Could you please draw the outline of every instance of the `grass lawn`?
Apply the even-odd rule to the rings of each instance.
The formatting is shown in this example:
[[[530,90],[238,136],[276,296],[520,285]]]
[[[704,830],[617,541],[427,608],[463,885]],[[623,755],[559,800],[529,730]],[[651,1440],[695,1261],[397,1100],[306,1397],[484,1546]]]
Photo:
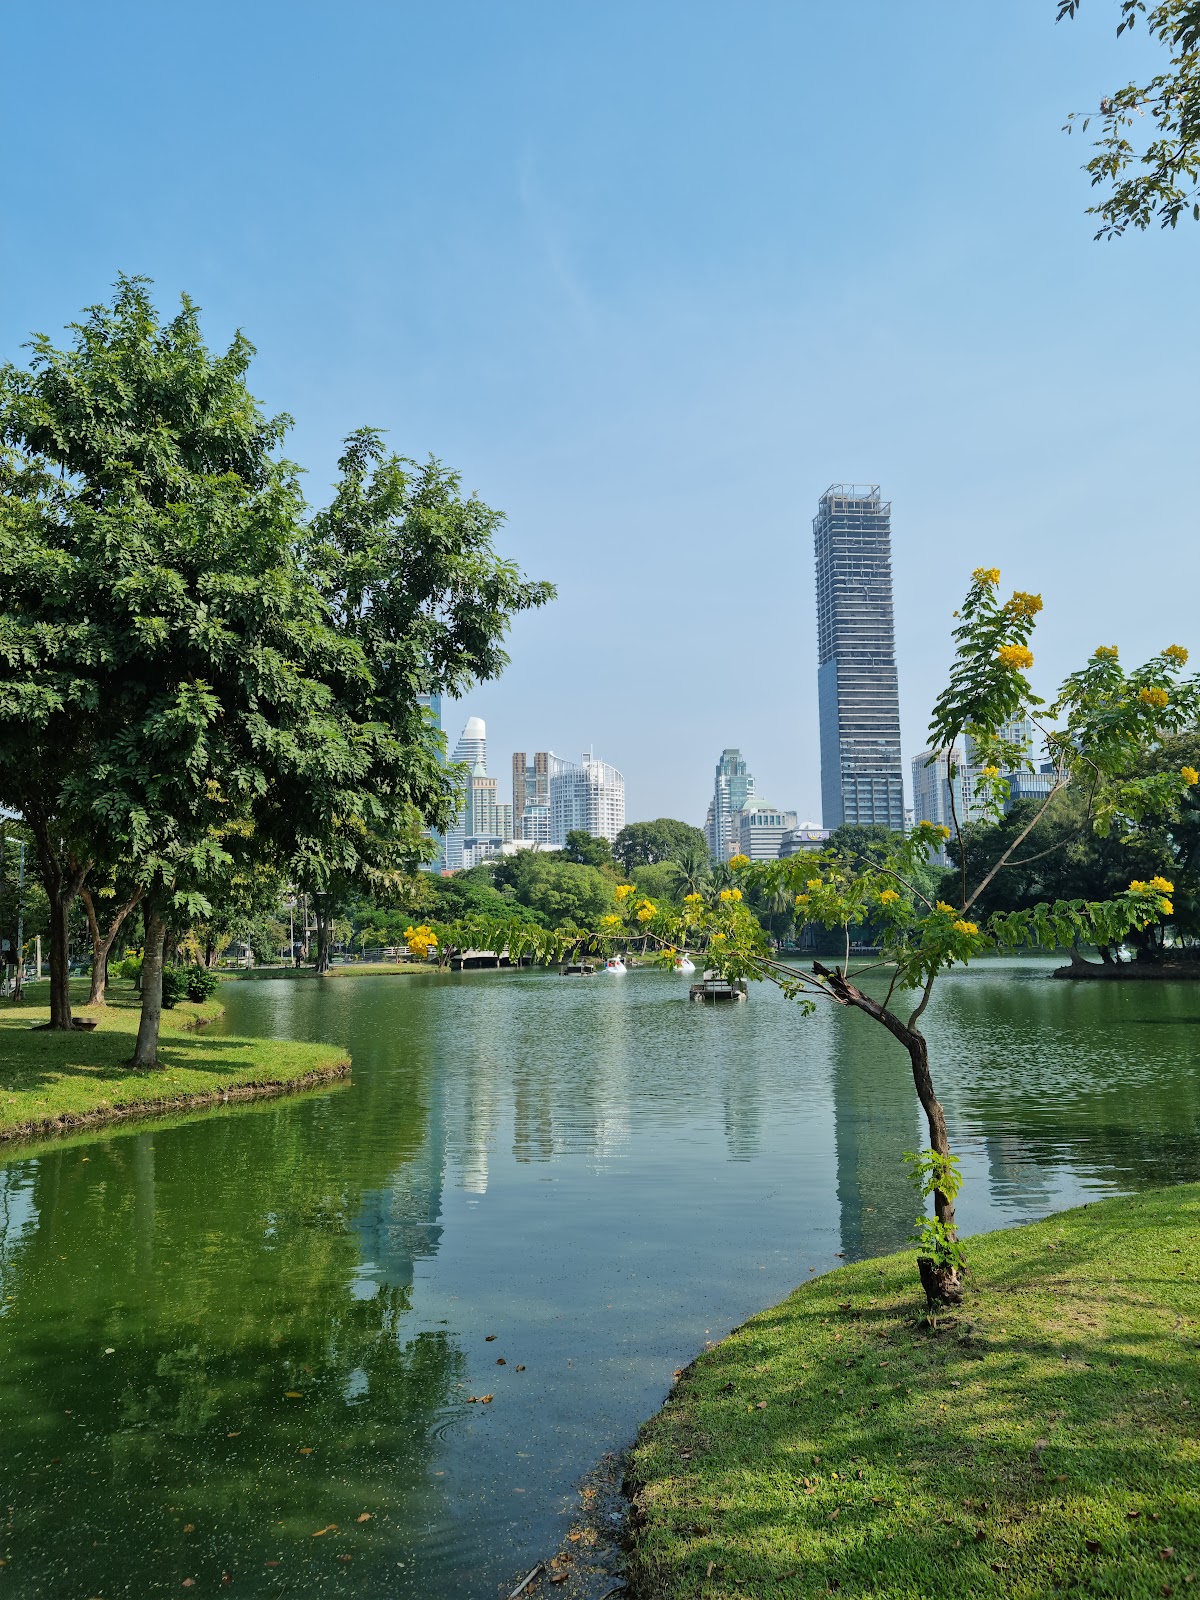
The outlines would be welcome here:
[[[51,1033],[32,1030],[50,1017],[45,986],[31,988],[29,1003],[0,1002],[0,1140],[27,1137],[85,1123],[303,1087],[344,1074],[350,1066],[343,1049],[319,1044],[206,1035],[197,1025],[220,1014],[220,995],[201,1005],[184,1002],[164,1012],[157,1072],[133,1073],[129,1067],[138,1021],[137,998],[130,983],[118,981],[109,987],[110,1003],[103,1007],[75,1006],[76,1016],[98,1018],[95,1032]],[[79,985],[79,1001],[86,999],[87,984]]]
[[[961,1310],[928,1328],[911,1253],[850,1265],[805,1285],[782,1304],[752,1319],[681,1374],[666,1406],[641,1432],[630,1465],[634,1594],[659,1600],[826,1595],[915,1600],[988,1596],[1107,1595],[1128,1600],[1200,1591],[1200,1184],[1089,1205],[1034,1225],[972,1238],[968,1297]]]

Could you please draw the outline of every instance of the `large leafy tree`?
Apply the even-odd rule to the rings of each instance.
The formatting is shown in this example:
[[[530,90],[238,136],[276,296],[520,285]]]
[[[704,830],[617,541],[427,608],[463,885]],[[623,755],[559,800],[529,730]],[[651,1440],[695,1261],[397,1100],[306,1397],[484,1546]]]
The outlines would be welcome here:
[[[94,308],[66,352],[37,339],[30,369],[0,374],[0,422],[9,445],[0,522],[0,677],[11,712],[0,732],[0,798],[20,806],[39,841],[44,876],[63,912],[97,864],[115,863],[142,888],[146,927],[142,1020],[134,1062],[154,1065],[167,928],[206,918],[247,858],[281,869],[300,863],[315,875],[364,870],[421,824],[444,826],[456,793],[416,694],[460,686],[503,665],[499,643],[511,609],[548,598],[547,586],[525,585],[490,549],[491,512],[467,552],[463,519],[443,519],[440,568],[425,570],[368,465],[381,455],[371,434],[351,440],[333,509],[310,521],[292,468],[277,454],[286,419],[264,419],[245,385],[251,347],[239,335],[223,358],[209,355],[190,302],[171,323],[160,323],[143,281],[122,279],[112,306]],[[55,1025],[70,1026],[63,938],[53,1012]]]
[[[618,834],[612,851],[629,874],[637,867],[682,859],[684,854],[702,850],[707,857],[707,845],[703,832],[698,828],[673,818],[660,818],[650,821],[627,824]]]
[[[1093,157],[1084,165],[1094,187],[1102,191],[1102,199],[1088,210],[1101,220],[1096,238],[1114,238],[1131,226],[1144,230],[1154,222],[1173,228],[1187,212],[1200,221],[1200,0],[1118,0],[1118,35],[1134,28],[1139,21],[1169,55],[1165,69],[1140,82],[1134,80],[1102,96],[1096,112],[1071,113],[1066,130],[1088,131],[1094,121],[1100,124]],[[1083,0],[1056,0],[1058,20],[1077,15]]]

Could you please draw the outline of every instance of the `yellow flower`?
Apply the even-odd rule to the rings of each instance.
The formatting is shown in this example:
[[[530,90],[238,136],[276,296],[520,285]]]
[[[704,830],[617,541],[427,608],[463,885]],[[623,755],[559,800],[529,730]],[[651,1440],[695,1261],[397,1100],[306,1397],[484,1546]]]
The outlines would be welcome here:
[[[900,897],[898,892],[893,889],[889,888],[882,891],[880,895],[880,903],[886,905],[898,901]]]
[[[1117,659],[1119,653],[1118,647],[1114,646],[1100,646],[1096,647],[1094,654],[1096,658],[1103,659]]]
[[[801,894],[797,894],[795,898],[795,903],[797,907],[803,907],[809,905],[810,897],[807,895]]]
[[[999,776],[999,769],[995,766],[989,765],[982,768],[982,776],[988,780],[992,780]]]
[[[978,927],[976,923],[965,920],[956,920],[953,925],[954,930],[962,935],[974,935],[978,933]]]
[[[1187,664],[1189,654],[1186,648],[1173,644],[1164,649],[1162,653],[1164,658],[1180,666]]]
[[[739,853],[730,858],[728,864],[731,869],[738,870],[750,864],[750,858],[744,854]]]
[[[818,878],[807,881],[807,888],[811,891],[819,890],[823,887],[822,880]]]
[[[1194,786],[1200,782],[1200,773],[1194,768],[1186,765],[1181,768],[1181,775],[1188,786]]]
[[[1026,618],[1034,616],[1043,609],[1043,602],[1041,596],[1016,590],[1005,608],[1010,614],[1020,617]]]
[[[1164,688],[1150,687],[1139,690],[1139,700],[1149,706],[1159,709],[1165,708],[1169,702],[1169,694]]]
[[[643,900],[638,904],[637,911],[637,917],[639,921],[646,922],[652,919],[656,914],[656,908],[652,903],[647,900]]]
[[[623,900],[628,896],[636,892],[635,885],[623,884],[617,886],[615,891],[617,898]]]
[[[974,570],[972,574],[973,579],[980,585],[995,586],[999,584],[1000,578],[1000,570],[993,568],[980,568]]]
[[[702,903],[703,897],[701,894],[693,892],[684,897],[684,904],[693,905]]]
[[[936,909],[941,912],[953,915],[956,915],[956,908],[944,902],[938,901],[936,904]]]
[[[720,890],[719,899],[724,902],[741,901],[743,897],[741,891],[735,888]]]
[[[949,839],[951,831],[947,825],[937,825],[934,831],[943,839]]]
[[[1174,888],[1173,884],[1160,875],[1150,880],[1150,888],[1160,893],[1167,894],[1173,893]]]
[[[1144,893],[1148,892],[1149,887],[1147,883],[1141,880],[1132,880],[1130,886],[1130,892],[1137,893]]]
[[[600,918],[599,926],[604,927],[609,927],[620,926],[621,922],[621,918],[615,914],[608,914]]]
[[[1011,644],[1000,647],[997,653],[997,659],[1002,665],[1015,670],[1022,670],[1032,667],[1034,659],[1032,652],[1026,646],[1018,644]]]
[[[1171,900],[1164,898],[1160,902],[1160,910],[1165,915],[1173,915],[1173,904]]]

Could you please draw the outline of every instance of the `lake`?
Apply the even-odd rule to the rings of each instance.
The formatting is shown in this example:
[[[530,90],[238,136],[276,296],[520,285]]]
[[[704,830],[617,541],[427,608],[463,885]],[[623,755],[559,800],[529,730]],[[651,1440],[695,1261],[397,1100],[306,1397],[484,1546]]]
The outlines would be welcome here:
[[[62,1140],[0,1158],[0,1502],[7,1509],[0,1578],[7,1596],[79,1600],[182,1592],[492,1600],[563,1538],[581,1476],[661,1403],[677,1366],[816,1272],[905,1244],[916,1208],[900,1156],[924,1142],[905,1053],[864,1016],[827,1009],[806,1020],[774,991],[757,988],[745,1006],[689,1006],[686,979],[652,970],[580,979],[526,971],[241,982],[226,985],[224,1031],[337,1041],[353,1052],[354,1080],[326,1091]],[[992,962],[944,981],[926,1018],[936,1079],[967,1176],[959,1214],[967,1232],[1016,1223],[1098,1196],[1198,1176],[1196,1044],[1200,994],[1188,984],[1087,985],[1050,982],[1050,962]]]

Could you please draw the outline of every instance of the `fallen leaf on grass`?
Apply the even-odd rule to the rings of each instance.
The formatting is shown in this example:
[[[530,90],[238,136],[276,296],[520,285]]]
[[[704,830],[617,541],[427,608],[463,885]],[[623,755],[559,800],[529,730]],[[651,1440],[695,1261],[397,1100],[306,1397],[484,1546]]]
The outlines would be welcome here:
[[[313,1454],[313,1447],[300,1447],[298,1453],[305,1455]]]
[[[1091,1554],[1095,1554],[1099,1553],[1102,1547],[1100,1541],[1093,1539],[1086,1540],[1086,1549]]]
[[[373,1515],[372,1513],[368,1513],[364,1511],[355,1519],[359,1524],[372,1519]]]
[[[320,1537],[332,1531],[337,1531],[338,1524],[330,1524],[322,1528],[313,1532],[312,1537]]]
[[[288,1391],[284,1394],[286,1398],[303,1398],[302,1392],[296,1391]]]

